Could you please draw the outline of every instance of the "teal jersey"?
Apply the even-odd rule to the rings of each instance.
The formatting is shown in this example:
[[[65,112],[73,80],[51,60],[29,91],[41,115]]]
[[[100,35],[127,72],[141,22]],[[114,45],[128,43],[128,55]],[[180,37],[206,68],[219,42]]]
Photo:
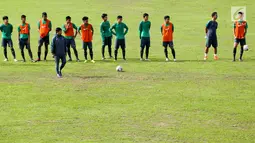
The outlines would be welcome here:
[[[0,27],[0,31],[2,32],[2,38],[5,39],[11,39],[11,37],[13,30],[13,26],[10,24],[4,25],[6,24],[2,24]]]
[[[111,31],[110,30],[110,25],[109,21],[103,21],[100,25],[100,31],[102,39],[104,40],[105,37],[111,37],[112,35]]]
[[[51,29],[52,29],[52,24],[50,20],[48,27]],[[38,29],[40,29],[40,21],[38,21],[38,25],[37,23],[38,26]],[[47,23],[46,22],[46,21],[42,19],[43,24]],[[48,35],[49,37],[49,32]]]
[[[66,25],[67,24],[63,24],[62,27],[63,32],[66,33],[67,32]],[[74,23],[71,23],[73,27],[73,30],[74,28],[77,32],[78,28]],[[73,39],[73,36],[65,36],[66,39]]]
[[[149,21],[142,21],[139,26],[139,34],[140,38],[143,37],[150,37],[150,32],[151,22]]]
[[[20,39],[28,39],[29,35],[27,34],[20,34]],[[28,28],[30,32],[30,24],[28,24]],[[19,33],[21,30],[19,25],[18,30]],[[25,24],[22,24],[22,26],[25,26]]]
[[[110,30],[112,33],[112,34],[116,36],[116,39],[125,39],[125,35],[127,34],[128,30],[128,28],[126,24],[121,22],[122,23],[115,23],[110,29]]]

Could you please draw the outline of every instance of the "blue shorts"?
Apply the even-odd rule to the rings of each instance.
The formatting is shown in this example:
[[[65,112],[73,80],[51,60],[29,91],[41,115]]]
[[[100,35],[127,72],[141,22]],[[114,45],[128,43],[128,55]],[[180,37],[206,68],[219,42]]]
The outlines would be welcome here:
[[[30,49],[30,42],[29,44],[28,39],[19,39],[19,46],[22,51],[25,47],[26,45],[26,49]]]
[[[244,38],[245,39],[241,39],[235,38],[235,43],[239,44],[239,42],[241,46],[247,45],[246,44],[246,39]]]
[[[162,43],[163,47],[167,48],[169,46],[171,48],[175,47],[174,46],[173,41],[163,41],[163,45]]]
[[[92,42],[83,42],[82,46],[83,44],[83,49],[87,49],[87,48],[91,49],[92,47]]]
[[[126,48],[125,42],[125,39],[116,39],[115,44],[115,49],[119,49],[120,46],[123,50],[124,49]]]
[[[75,40],[73,39],[66,39],[66,44],[67,48],[73,47],[71,48],[76,48]]]
[[[7,45],[12,48],[13,46],[13,44],[12,39],[2,39],[2,47],[7,48]]]
[[[206,41],[206,47],[209,48],[212,46],[212,47],[217,48],[218,46],[217,38],[208,38]]]
[[[103,46],[107,46],[111,47],[112,43],[112,36],[108,37],[104,37],[103,44]]]
[[[142,48],[146,47],[150,47],[150,37],[143,37],[142,36],[141,41],[140,47]]]

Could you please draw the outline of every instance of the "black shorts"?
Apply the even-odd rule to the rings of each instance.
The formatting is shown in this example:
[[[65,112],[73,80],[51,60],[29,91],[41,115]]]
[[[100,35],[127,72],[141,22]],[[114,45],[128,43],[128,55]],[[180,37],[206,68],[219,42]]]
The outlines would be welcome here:
[[[173,41],[163,41],[163,47],[165,47],[165,48],[169,46],[171,48],[175,47],[174,46]]]
[[[142,36],[141,41],[140,47],[142,48],[146,47],[150,47],[150,37],[143,37]]]
[[[22,51],[25,47],[26,45],[26,49],[30,49],[30,42],[29,44],[28,39],[19,39],[19,46]]]
[[[12,39],[2,39],[2,47],[7,48],[7,45],[12,48],[13,46],[13,44]]]
[[[67,48],[73,47],[71,48],[76,48],[75,40],[73,39],[66,39],[66,44]]]
[[[112,44],[112,36],[108,37],[105,37],[103,41],[103,46],[109,46],[109,48]]]
[[[245,39],[241,39],[235,38],[235,43],[239,44],[239,42],[241,46],[247,45],[246,44],[246,39],[244,38]]]
[[[49,36],[46,36],[42,38],[40,37],[38,42],[39,46],[42,46],[44,42],[45,45],[49,45],[50,41],[49,43]]]
[[[125,39],[116,39],[115,44],[115,49],[119,49],[120,46],[123,50],[124,49],[126,48],[125,42]]]
[[[87,49],[87,48],[91,49],[92,47],[92,42],[83,42],[82,46],[83,44],[83,49]]]
[[[206,47],[209,48],[212,46],[212,47],[217,48],[218,46],[217,38],[207,38],[206,43]]]

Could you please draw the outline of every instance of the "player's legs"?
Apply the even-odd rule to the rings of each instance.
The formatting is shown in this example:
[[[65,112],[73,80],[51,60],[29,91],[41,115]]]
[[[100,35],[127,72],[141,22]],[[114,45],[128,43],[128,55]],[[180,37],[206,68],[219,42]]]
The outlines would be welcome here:
[[[102,57],[103,61],[105,58],[105,49],[107,42],[107,37],[104,37],[102,44],[102,50],[101,48]]]
[[[169,44],[169,42],[163,42],[164,52],[165,53],[166,61],[169,61],[168,55],[168,51],[167,48]]]
[[[237,60],[236,59],[237,47],[239,45],[240,41],[240,39],[235,38],[233,52],[233,61]]]
[[[244,49],[243,48],[245,44],[246,46],[246,39],[241,39],[240,44],[241,48],[240,49],[240,56],[239,60],[242,61],[243,59],[242,60]]]
[[[34,61],[33,58],[32,49],[31,51],[30,43],[26,42],[26,48],[28,51],[29,56],[31,61],[33,62]]]
[[[109,57],[112,58],[112,47],[111,49],[112,43],[112,36],[110,37],[108,37],[108,42],[107,40],[108,44],[106,45],[108,45],[108,49]]]
[[[66,56],[62,56],[60,58],[61,60],[61,64],[59,73],[62,78],[62,71],[66,64]]]
[[[48,52],[49,38],[49,36],[46,36],[45,39],[45,44],[44,42],[45,46],[45,52],[44,59],[46,62]]]
[[[169,46],[171,50],[171,51],[174,61],[176,61],[176,55],[173,42],[171,42],[173,41],[169,42]]]
[[[44,39],[40,37],[38,43],[38,52],[37,53],[38,57],[37,61],[40,61],[41,59],[41,48],[44,42]]]
[[[114,56],[116,62],[117,60],[118,50],[120,46],[120,39],[116,39],[115,46],[114,54],[115,58]]]
[[[143,57],[145,46],[145,40],[142,36],[140,43],[141,41],[140,46],[140,60],[144,60]]]
[[[148,38],[146,42],[146,47],[145,52],[146,56],[146,60],[148,60],[149,54],[150,42],[150,38]]]
[[[71,43],[70,39],[66,39],[66,44],[67,52],[69,59],[68,61],[72,61],[71,53],[70,46],[71,48]]]
[[[219,59],[217,54],[218,50],[218,45],[217,38],[213,38],[212,41],[212,45],[214,49],[214,59],[217,60]]]
[[[204,60],[207,60],[208,58],[209,48],[211,47],[212,43],[212,39],[211,38],[207,38],[206,43],[205,49],[204,52]]]
[[[83,42],[83,46],[84,52],[85,62],[87,62],[87,49],[88,45],[87,42]]]
[[[7,50],[7,40],[3,39],[2,38],[2,43],[3,51],[5,59],[4,61],[8,61]]]
[[[125,40],[126,39],[121,39],[121,42],[120,47],[121,45],[123,59],[126,60],[126,52],[125,47],[126,49]]]
[[[25,42],[23,39],[19,39],[19,46],[21,51],[21,55],[24,63],[26,61],[25,58],[24,52]]]
[[[59,77],[60,75],[59,76],[60,72],[59,67],[60,57],[59,56],[55,56],[55,67],[56,65],[55,69],[56,67],[56,72]]]
[[[93,49],[92,42],[88,42],[88,45],[90,57],[93,62]]]
[[[72,39],[71,42],[71,46],[73,49],[76,59],[77,62],[79,62],[78,52],[76,48],[76,44],[74,39]]]
[[[15,63],[17,61],[16,58],[15,49],[14,51],[12,39],[9,39],[8,41],[8,45],[11,49],[11,52],[13,56]]]

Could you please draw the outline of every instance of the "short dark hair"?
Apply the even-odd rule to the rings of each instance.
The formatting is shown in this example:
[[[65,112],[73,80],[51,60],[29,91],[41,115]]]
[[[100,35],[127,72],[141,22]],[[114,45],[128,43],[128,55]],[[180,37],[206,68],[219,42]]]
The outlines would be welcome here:
[[[240,11],[240,12],[237,13],[243,15],[243,14],[244,13]]]
[[[21,18],[26,18],[26,16],[25,15],[21,15]]]
[[[103,18],[107,17],[107,14],[105,13],[103,13],[101,17]]]
[[[71,17],[70,16],[66,16],[66,20],[71,20]]]
[[[170,19],[170,16],[166,15],[165,17],[164,15],[164,20],[169,19]]]
[[[43,11],[42,16],[47,16],[47,14],[48,13],[44,12]]]
[[[150,15],[148,13],[144,13],[143,16],[144,19],[147,15],[148,16]]]
[[[3,19],[4,20],[8,20],[8,16],[3,16],[2,20]]]
[[[89,17],[85,16],[81,19],[84,21],[84,20],[88,20],[88,18]]]
[[[61,31],[63,30],[59,27],[56,28],[56,32],[57,34],[60,30]]]
[[[210,15],[213,17],[217,15],[217,12],[214,12]]]
[[[116,17],[118,18],[116,19],[122,19],[122,16],[120,15]]]

